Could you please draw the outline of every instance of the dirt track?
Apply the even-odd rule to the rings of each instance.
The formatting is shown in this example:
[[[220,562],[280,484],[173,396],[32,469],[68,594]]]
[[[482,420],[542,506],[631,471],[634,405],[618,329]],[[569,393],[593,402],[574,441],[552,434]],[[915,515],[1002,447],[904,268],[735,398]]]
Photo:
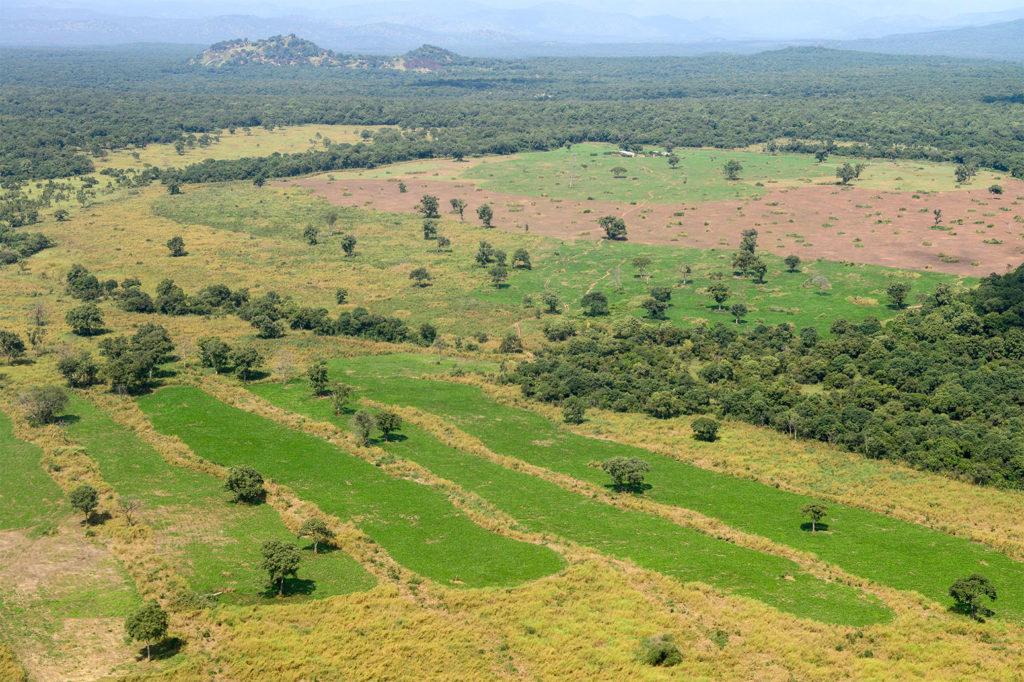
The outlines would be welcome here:
[[[467,201],[466,220],[476,221],[476,206],[489,202],[494,210],[494,225],[500,229],[519,230],[556,238],[600,238],[596,218],[608,214],[625,217],[630,242],[701,247],[737,246],[742,229],[758,228],[761,247],[779,255],[796,254],[805,260],[821,258],[976,276],[1003,271],[1024,262],[1024,222],[1015,221],[1015,215],[1024,220],[1024,202],[1015,200],[1024,194],[1024,182],[1006,181],[1004,194],[996,197],[983,188],[918,195],[833,186],[814,186],[773,190],[762,199],[689,205],[616,203],[527,197],[485,191],[468,182],[428,181],[406,177],[408,192],[400,193],[394,180],[340,179],[330,183],[324,175],[279,184],[310,188],[333,204],[411,213],[423,194],[438,195],[443,212],[452,197]],[[933,209],[942,209],[942,224],[953,229],[946,231],[933,229]]]

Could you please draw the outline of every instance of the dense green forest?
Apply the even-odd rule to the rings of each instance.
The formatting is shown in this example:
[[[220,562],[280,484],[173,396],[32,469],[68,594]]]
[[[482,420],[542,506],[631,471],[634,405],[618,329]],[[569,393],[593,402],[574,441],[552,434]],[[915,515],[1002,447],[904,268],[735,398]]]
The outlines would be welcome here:
[[[872,317],[857,326],[839,318],[832,323],[830,338],[822,338],[814,328],[795,330],[790,325],[760,326],[740,332],[735,325],[715,324],[684,329],[629,320],[613,324],[610,329],[593,325],[579,337],[545,348],[535,360],[520,365],[507,379],[521,385],[525,395],[564,405],[581,398],[584,404],[619,411],[643,411],[656,417],[712,413],[772,427],[789,435],[826,441],[875,458],[887,458],[981,483],[1024,487],[1024,296],[1024,265],[1009,273],[989,276],[974,290],[956,295],[944,284],[918,309],[908,309],[883,326]]]
[[[789,138],[801,152],[831,140],[842,143],[833,153],[960,161],[1024,175],[1024,108],[1019,99],[1024,65],[928,57],[902,57],[802,48],[753,55],[670,58],[460,60],[443,70],[430,73],[376,69],[246,66],[213,69],[188,64],[192,50],[133,50],[0,50],[0,180],[9,181],[83,174],[93,170],[92,157],[108,149],[176,141],[186,134],[217,131],[228,127],[317,123],[400,126],[419,135],[394,136],[370,150],[347,145],[287,158],[214,163],[210,168],[188,170],[182,178],[190,181],[282,175],[423,157],[543,149],[586,140],[638,145],[737,147]]]

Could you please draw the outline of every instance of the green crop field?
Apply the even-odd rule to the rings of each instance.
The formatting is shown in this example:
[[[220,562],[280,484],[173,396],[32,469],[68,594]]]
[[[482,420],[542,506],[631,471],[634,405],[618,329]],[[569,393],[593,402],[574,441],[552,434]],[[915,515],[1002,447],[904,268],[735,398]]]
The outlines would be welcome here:
[[[237,603],[260,602],[267,588],[266,574],[260,567],[260,544],[271,539],[303,543],[287,530],[276,511],[266,505],[234,504],[222,482],[210,476],[169,464],[156,451],[110,419],[106,414],[84,400],[76,399],[70,412],[75,418],[68,428],[69,435],[84,447],[99,467],[104,479],[122,496],[142,501],[140,516],[156,529],[161,551],[173,556],[194,591],[199,594],[225,593],[218,601]],[[374,585],[375,579],[342,550],[314,556],[305,552],[300,574],[305,586],[302,592],[318,598],[368,589]],[[288,599],[301,599],[300,594]]]
[[[0,493],[0,530],[19,530],[43,533],[53,530],[58,520],[70,512],[64,501],[61,490],[40,466],[42,453],[38,448],[13,437],[10,419],[0,411]]]
[[[888,620],[886,608],[847,587],[817,580],[791,561],[733,545],[660,518],[621,509],[569,492],[554,484],[497,465],[450,448],[414,426],[403,425],[403,439],[378,444],[392,452],[424,465],[435,473],[479,494],[533,531],[554,534],[685,581],[702,581],[721,589],[757,599],[791,613],[824,621],[860,625]],[[253,384],[250,390],[278,406],[326,421],[335,420],[327,402],[310,398],[304,381],[287,384]]]
[[[417,407],[445,419],[479,439],[493,451],[584,480],[607,485],[607,475],[589,464],[618,456],[639,456],[652,466],[646,479],[653,487],[643,494],[652,500],[693,510],[718,519],[735,528],[816,554],[853,574],[900,589],[916,591],[936,601],[947,602],[947,588],[957,576],[984,570],[1000,587],[1000,615],[1011,620],[1024,619],[1024,565],[974,543],[919,526],[842,505],[829,505],[828,532],[808,533],[798,510],[815,498],[789,493],[761,484],[701,469],[643,449],[572,434],[536,414],[492,402],[477,388],[453,383],[407,378],[389,373],[395,361],[370,358],[334,362],[337,378],[352,382],[363,395],[384,402]]]
[[[325,513],[352,520],[399,562],[418,573],[447,584],[477,587],[513,584],[555,573],[564,565],[562,559],[548,548],[512,540],[481,528],[452,506],[440,491],[413,481],[391,477],[367,462],[346,453],[320,439],[300,433],[222,403],[196,388],[168,387],[138,401],[158,429],[178,436],[204,458],[226,466],[251,465],[264,475],[295,490],[299,495],[317,504]]]

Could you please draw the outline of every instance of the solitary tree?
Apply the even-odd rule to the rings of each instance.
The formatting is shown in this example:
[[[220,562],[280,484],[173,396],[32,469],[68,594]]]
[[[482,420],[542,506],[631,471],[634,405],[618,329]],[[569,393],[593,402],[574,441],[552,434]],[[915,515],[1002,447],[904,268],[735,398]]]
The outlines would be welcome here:
[[[245,381],[249,380],[264,363],[264,358],[260,352],[253,346],[241,346],[236,348],[231,352],[230,359],[235,368],[235,372],[241,380]]]
[[[488,204],[483,204],[477,208],[477,215],[483,225],[488,228],[492,227],[493,213],[492,207]]]
[[[499,264],[495,264],[487,271],[495,287],[500,288],[502,283],[508,278],[508,269],[503,265]]]
[[[764,277],[767,271],[767,265],[760,257],[755,257],[751,265],[751,271],[755,276],[755,283],[764,283],[765,281]]]
[[[333,235],[335,225],[340,217],[340,213],[337,209],[331,208],[324,215],[324,219],[331,235]]]
[[[267,572],[271,583],[278,587],[278,596],[283,596],[285,579],[289,576],[296,577],[301,560],[301,555],[296,545],[280,540],[268,540],[261,545],[261,553],[262,557],[261,568]]]
[[[668,154],[667,161],[669,166],[674,169],[679,165],[680,161],[680,156],[673,154]]]
[[[438,222],[436,219],[428,218],[424,218],[422,226],[424,240],[429,240],[436,239]]]
[[[419,203],[416,207],[416,210],[423,214],[425,218],[432,219],[439,218],[439,202],[438,197],[431,195],[423,195]]]
[[[136,498],[132,498],[120,497],[118,500],[118,506],[125,518],[127,524],[130,526],[134,525],[134,516],[142,506],[141,501]]]
[[[743,167],[741,163],[733,158],[723,165],[723,172],[728,180],[733,181],[739,180]]]
[[[732,305],[729,310],[735,319],[737,325],[739,324],[748,313],[748,307],[743,303],[739,302]]]
[[[812,532],[816,532],[816,527],[826,515],[828,511],[827,507],[823,504],[818,502],[812,502],[805,505],[801,508],[801,515],[808,517],[811,521],[811,528]]]
[[[891,282],[886,289],[886,294],[890,299],[895,307],[899,309],[903,307],[906,298],[910,291],[910,284],[905,282]]]
[[[431,276],[425,267],[418,267],[410,272],[409,277],[413,282],[413,286],[420,287],[426,287],[430,285]]]
[[[718,305],[718,309],[722,311],[724,302],[728,299],[730,292],[729,287],[725,284],[721,282],[712,282],[707,288],[707,292]]]
[[[973,574],[969,577],[957,579],[949,589],[949,594],[954,600],[956,608],[961,611],[968,611],[973,619],[982,620],[983,615],[991,615],[992,611],[984,605],[983,598],[987,597],[994,601],[997,597],[996,589],[987,578],[979,574]]]
[[[166,245],[170,252],[170,257],[180,257],[186,255],[184,239],[180,236],[174,236],[167,241]]]
[[[341,239],[341,246],[346,257],[350,257],[354,255],[357,240],[352,234],[346,234]]]
[[[719,422],[713,419],[705,417],[697,417],[691,424],[691,428],[693,432],[693,439],[706,442],[712,442],[716,440],[719,427]]]
[[[335,295],[336,303],[340,305],[346,303],[348,298],[348,290],[343,287],[338,287],[335,291]]]
[[[68,397],[62,389],[56,386],[34,386],[29,388],[24,392],[18,395],[18,401],[30,422],[37,424],[48,424],[56,422],[59,415],[67,407]]]
[[[436,247],[435,252],[440,253],[446,249],[451,246],[451,240],[445,236],[439,234],[436,239]]]
[[[382,433],[386,442],[389,441],[390,434],[399,431],[402,425],[402,419],[398,414],[390,410],[383,410],[376,416],[376,426]]]
[[[97,508],[99,499],[98,492],[93,486],[86,484],[82,484],[73,489],[69,494],[69,502],[74,509],[83,513],[87,524],[94,510]]]
[[[251,504],[257,504],[265,500],[266,492],[263,485],[264,479],[256,470],[251,467],[243,465],[238,467],[231,467],[225,485],[226,489],[233,493],[235,502],[243,502]]]
[[[453,212],[458,213],[461,222],[464,220],[464,212],[467,206],[466,201],[460,198],[454,198],[450,200],[450,204]]]
[[[625,177],[628,173],[628,169],[624,167],[620,166],[616,166],[612,168],[611,167],[610,171],[614,177],[619,178]]]
[[[935,209],[932,211],[934,220],[933,226],[937,227],[941,224],[942,216],[942,209]]]
[[[306,520],[302,525],[298,533],[298,538],[309,537],[313,544],[314,554],[318,553],[318,544],[328,542],[335,538],[336,534],[330,528],[324,520],[318,517],[314,517]]]
[[[582,297],[580,302],[584,309],[584,314],[590,316],[601,316],[609,314],[609,306],[607,298],[603,292],[593,291],[586,294]]]
[[[147,660],[151,660],[151,642],[161,640],[167,635],[169,620],[167,613],[162,610],[155,600],[153,600],[143,605],[129,616],[125,623],[125,630],[129,637],[136,641],[144,641],[146,645],[146,652]]]
[[[752,254],[756,251],[758,236],[758,231],[753,228],[742,230],[741,237],[740,250],[748,252]]]
[[[650,468],[647,462],[637,457],[613,457],[602,463],[601,468],[612,477],[615,490],[628,490],[639,491],[643,483],[644,476]]]
[[[801,262],[800,257],[794,254],[792,254],[785,257],[784,262],[789,272],[796,272]]]
[[[369,444],[369,438],[377,426],[376,419],[371,413],[366,410],[359,410],[354,415],[351,422],[352,430],[359,439],[361,445],[365,446]]]
[[[347,405],[351,398],[353,391],[352,387],[346,384],[336,382],[333,386],[331,392],[333,410],[336,416],[340,416],[345,410]]]
[[[627,230],[624,220],[621,218],[609,215],[599,217],[598,222],[599,226],[604,230],[607,239],[615,240],[626,238]]]
[[[303,231],[303,236],[310,245],[317,245],[319,240],[319,228],[311,224],[307,224]]]
[[[7,358],[8,363],[13,363],[24,355],[25,351],[25,343],[17,333],[4,330],[0,330],[0,353]]]
[[[512,267],[515,268],[530,270],[532,269],[532,265],[530,256],[528,252],[525,248],[520,247],[516,249],[512,256],[511,263]]]
[[[857,173],[853,165],[847,162],[846,162],[836,170],[836,175],[840,182],[840,184],[846,185],[852,180],[856,178]]]
[[[312,392],[315,397],[326,394],[329,379],[326,361],[321,360],[310,365],[307,370],[307,375]]]
[[[544,312],[551,314],[560,314],[561,310],[561,302],[557,294],[551,291],[544,291],[541,296],[541,300],[544,306]]]
[[[646,275],[646,268],[650,266],[653,262],[651,258],[644,256],[636,256],[631,261],[632,266],[637,270],[637,275],[642,278]]]
[[[962,163],[957,165],[954,171],[955,178],[957,182],[962,184],[967,182],[977,174],[977,169],[975,166]]]
[[[89,336],[97,334],[103,331],[104,322],[102,312],[96,304],[92,303],[87,303],[71,309],[66,315],[66,321],[76,335],[83,336]]]

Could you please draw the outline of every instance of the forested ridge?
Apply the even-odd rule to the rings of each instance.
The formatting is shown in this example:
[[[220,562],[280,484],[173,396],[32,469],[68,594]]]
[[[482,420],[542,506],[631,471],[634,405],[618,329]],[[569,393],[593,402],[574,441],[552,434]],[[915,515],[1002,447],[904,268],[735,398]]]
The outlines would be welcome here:
[[[1024,488],[1024,268],[987,278],[974,290],[957,294],[943,284],[918,308],[906,310],[883,326],[874,318],[855,325],[839,318],[832,324],[830,337],[822,339],[814,328],[795,330],[790,325],[758,326],[745,333],[722,323],[683,329],[667,324],[655,326],[635,320],[616,321],[610,328],[594,326],[566,342],[550,345],[508,376],[529,397],[560,404],[581,398],[586,405],[619,411],[643,411],[660,419],[685,414],[713,414],[768,426],[796,437],[827,441],[874,458],[895,460],[979,483]]]
[[[109,149],[175,141],[189,133],[214,132],[228,127],[314,123],[400,126],[406,130],[430,131],[430,135],[394,143],[371,154],[343,147],[289,159],[222,163],[217,173],[193,171],[189,179],[219,179],[277,175],[459,153],[508,153],[587,140],[639,145],[736,147],[796,139],[794,150],[807,151],[806,141],[853,143],[835,148],[832,153],[966,162],[1024,176],[1024,106],[1019,101],[1024,65],[930,57],[903,57],[796,48],[750,56],[670,58],[463,60],[435,73],[245,65],[212,69],[187,63],[191,53],[173,51],[104,51],[0,50],[0,179],[7,181],[91,173],[93,156]]]

